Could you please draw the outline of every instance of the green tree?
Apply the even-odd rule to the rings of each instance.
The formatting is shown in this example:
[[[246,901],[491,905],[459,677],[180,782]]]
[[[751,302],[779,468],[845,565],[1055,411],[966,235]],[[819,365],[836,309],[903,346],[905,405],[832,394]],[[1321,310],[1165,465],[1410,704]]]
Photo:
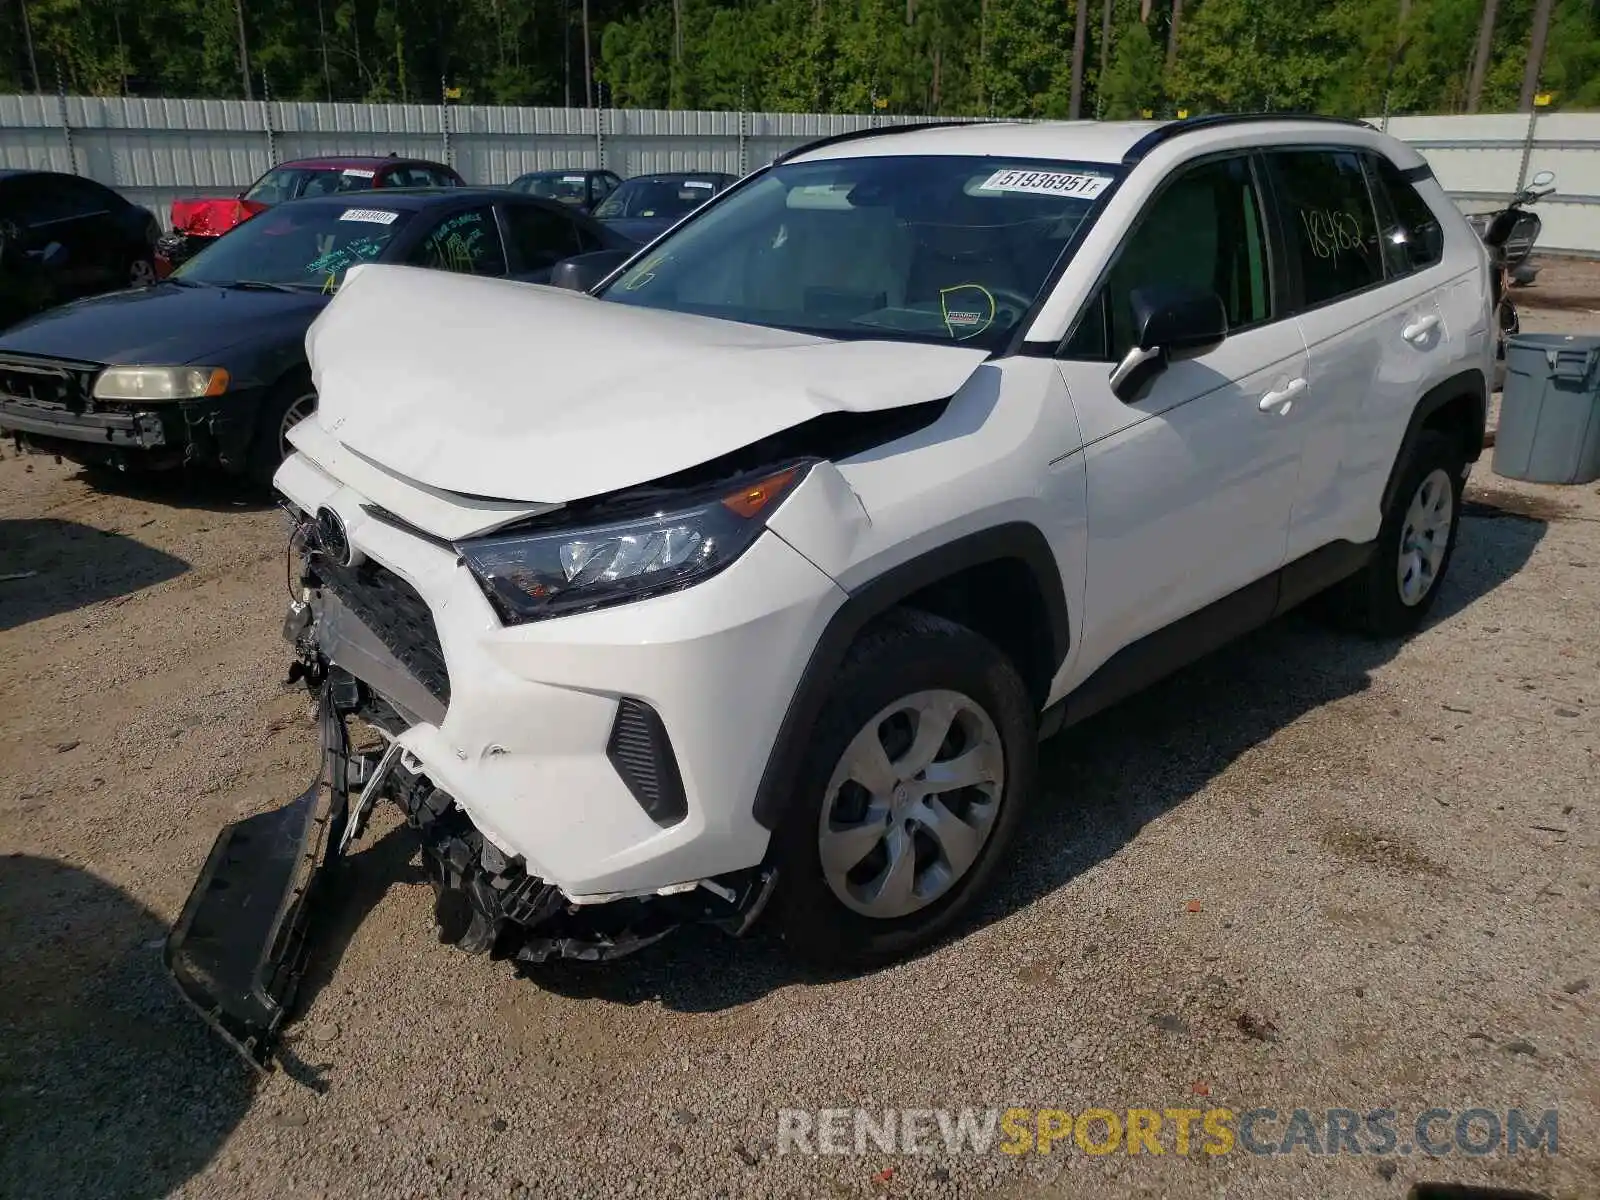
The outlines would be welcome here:
[[[1098,82],[1102,117],[1113,120],[1138,118],[1144,109],[1159,110],[1163,99],[1163,52],[1151,38],[1147,26],[1134,20],[1115,34],[1111,59],[1104,79]]]

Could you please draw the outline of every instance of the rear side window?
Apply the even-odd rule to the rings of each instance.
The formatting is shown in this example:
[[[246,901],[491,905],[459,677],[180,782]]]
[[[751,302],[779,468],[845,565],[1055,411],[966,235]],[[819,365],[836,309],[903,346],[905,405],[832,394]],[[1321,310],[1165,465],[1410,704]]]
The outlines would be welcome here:
[[[1172,180],[1139,217],[1102,285],[1063,351],[1069,358],[1117,361],[1135,342],[1131,296],[1134,289],[1154,285],[1178,285],[1218,294],[1222,300],[1231,330],[1256,325],[1271,318],[1270,269],[1260,201],[1248,159],[1232,158],[1189,167]]]
[[[1267,157],[1274,169],[1285,216],[1286,234],[1291,261],[1298,264],[1306,306],[1310,308],[1381,283],[1386,275],[1375,213],[1363,166],[1362,155],[1355,151],[1299,150],[1269,153]]]
[[[1375,179],[1375,197],[1378,201],[1383,249],[1391,275],[1399,275],[1425,269],[1438,263],[1442,257],[1442,229],[1436,215],[1394,164],[1380,155],[1372,155],[1366,159]]]
[[[453,214],[440,220],[424,237],[408,258],[408,263],[430,268],[470,274],[501,276],[506,272],[506,259],[492,208],[484,206]]]

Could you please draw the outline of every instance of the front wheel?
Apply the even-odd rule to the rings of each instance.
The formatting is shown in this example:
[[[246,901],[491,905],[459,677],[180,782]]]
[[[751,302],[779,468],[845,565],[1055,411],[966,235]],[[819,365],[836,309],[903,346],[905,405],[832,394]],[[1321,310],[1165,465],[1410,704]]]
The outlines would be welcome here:
[[[1422,432],[1403,471],[1393,499],[1385,516],[1372,558],[1362,571],[1344,582],[1334,593],[1335,612],[1347,626],[1377,636],[1396,636],[1415,630],[1435,603],[1452,558],[1459,527],[1467,459],[1457,439],[1435,429]]]
[[[1036,780],[1037,740],[1035,708],[1014,665],[986,639],[955,623],[921,612],[902,610],[887,615],[859,638],[835,680],[832,696],[817,723],[791,808],[773,838],[778,881],[772,907],[780,933],[798,957],[823,968],[849,968],[901,957],[937,939],[957,921],[983,889],[1003,858]]]
[[[277,468],[293,450],[287,436],[291,428],[314,413],[317,397],[309,379],[294,379],[281,384],[270,395],[260,410],[249,455],[248,473],[255,482],[264,485],[270,484]]]

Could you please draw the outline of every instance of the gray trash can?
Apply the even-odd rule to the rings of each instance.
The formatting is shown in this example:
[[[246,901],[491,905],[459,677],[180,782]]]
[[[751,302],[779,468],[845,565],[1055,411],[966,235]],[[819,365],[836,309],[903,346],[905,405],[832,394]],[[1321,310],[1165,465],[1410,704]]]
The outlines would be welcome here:
[[[1508,339],[1506,357],[1506,375],[1493,456],[1493,472],[1507,478],[1539,483],[1580,484],[1600,479],[1600,336],[1545,334],[1519,334]]]

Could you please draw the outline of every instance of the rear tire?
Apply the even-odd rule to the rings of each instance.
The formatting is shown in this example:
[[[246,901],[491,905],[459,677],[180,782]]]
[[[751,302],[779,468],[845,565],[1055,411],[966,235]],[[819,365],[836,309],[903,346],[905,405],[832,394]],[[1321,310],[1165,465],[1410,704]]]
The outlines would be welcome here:
[[[1382,524],[1372,558],[1363,570],[1342,583],[1330,594],[1331,610],[1340,625],[1377,637],[1397,637],[1417,629],[1435,603],[1452,559],[1460,522],[1464,476],[1468,460],[1457,439],[1439,430],[1424,430],[1413,448]]]
[[[799,959],[826,970],[856,968],[904,956],[938,939],[962,918],[1002,862],[1034,787],[1037,770],[1037,713],[1015,665],[990,642],[963,626],[923,612],[895,609],[860,635],[833,683],[832,694],[813,730],[791,804],[773,839],[777,882],[771,909],[775,927]]]

